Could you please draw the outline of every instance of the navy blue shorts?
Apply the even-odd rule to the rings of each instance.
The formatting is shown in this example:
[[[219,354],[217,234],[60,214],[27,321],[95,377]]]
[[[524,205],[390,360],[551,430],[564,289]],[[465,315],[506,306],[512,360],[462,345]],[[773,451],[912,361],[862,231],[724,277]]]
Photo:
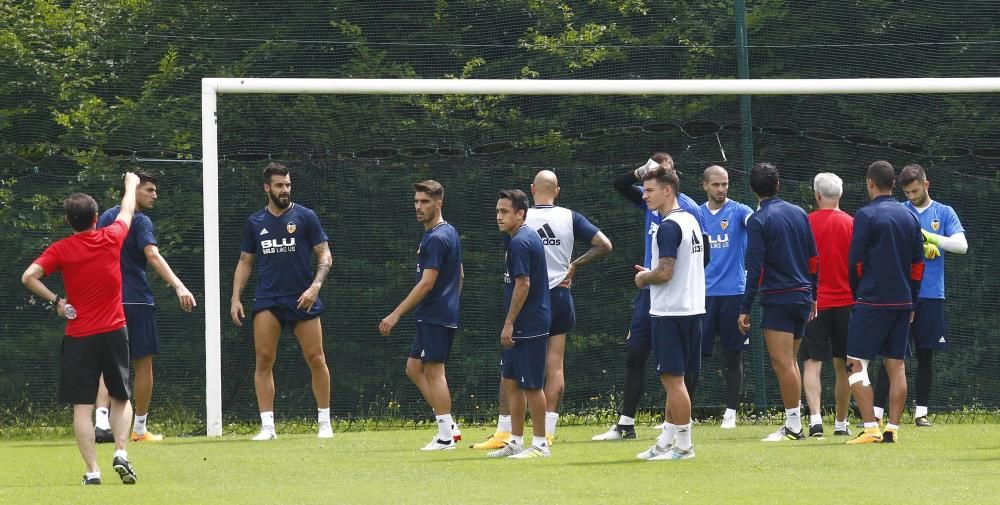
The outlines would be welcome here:
[[[948,344],[946,337],[947,330],[944,307],[944,299],[934,299],[918,298],[915,310],[915,316],[910,331],[914,341],[916,349],[927,350],[947,350]]]
[[[138,304],[123,304],[127,324],[130,358],[134,360],[159,353],[159,342],[155,315],[156,307],[152,305]]]
[[[846,306],[826,309],[819,311],[816,318],[807,323],[806,331],[799,350],[799,359],[806,360],[826,361],[832,357],[844,359],[847,354],[847,341],[851,316],[852,306]]]
[[[569,288],[561,287],[557,287],[550,290],[551,321],[549,335],[556,335],[565,334],[574,329],[576,324],[575,305]]]
[[[423,362],[447,363],[452,345],[456,329],[434,324],[425,324],[417,323],[416,328],[416,333],[410,348],[409,357],[419,359]]]
[[[712,356],[715,336],[719,335],[720,345],[725,352],[742,352],[750,349],[749,335],[742,334],[739,329],[738,322],[743,295],[733,295],[729,296],[706,296],[706,312],[703,322],[703,336],[701,351],[703,356]]]
[[[321,300],[317,299],[313,306],[309,311],[304,311],[297,308],[299,296],[287,296],[283,297],[254,299],[253,306],[253,314],[266,310],[272,313],[282,326],[293,326],[301,321],[310,320],[320,316],[324,308]]]
[[[96,402],[99,379],[103,376],[110,397],[122,400],[130,399],[128,335],[125,327],[115,331],[78,338],[64,336],[62,342],[58,397],[60,401],[71,404],[92,405]]]
[[[762,305],[761,328],[777,331],[792,333],[795,340],[803,338],[806,324],[812,307],[812,303],[796,303],[792,304]]]
[[[516,341],[512,348],[504,350],[501,362],[501,374],[503,378],[516,381],[521,389],[541,389],[544,385],[545,368],[548,337],[539,337],[525,340]]]
[[[651,317],[649,313],[650,307],[650,293],[649,289],[640,289],[633,302],[634,308],[628,336],[626,342],[626,346],[629,350],[649,352],[652,350],[652,338]]]
[[[862,359],[873,359],[877,356],[895,359],[905,359],[909,354],[909,346],[908,331],[910,323],[911,310],[876,310],[861,306],[855,306],[852,312],[849,328],[847,347],[847,356]]]
[[[657,373],[675,375],[698,374],[701,368],[701,350],[703,315],[673,316],[652,317],[652,341]]]

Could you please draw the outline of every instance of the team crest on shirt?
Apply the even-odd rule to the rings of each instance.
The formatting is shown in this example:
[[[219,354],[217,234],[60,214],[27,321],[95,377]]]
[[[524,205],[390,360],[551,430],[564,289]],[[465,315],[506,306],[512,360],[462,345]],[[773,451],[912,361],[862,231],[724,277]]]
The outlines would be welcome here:
[[[729,221],[728,219],[722,219],[720,223],[721,229],[724,230],[728,227]]]
[[[290,222],[286,224],[286,229],[289,234],[290,234],[294,233],[297,228],[296,224],[294,222]]]
[[[937,232],[939,230],[940,226],[940,220],[936,219],[934,219],[931,223],[931,227],[933,231]]]

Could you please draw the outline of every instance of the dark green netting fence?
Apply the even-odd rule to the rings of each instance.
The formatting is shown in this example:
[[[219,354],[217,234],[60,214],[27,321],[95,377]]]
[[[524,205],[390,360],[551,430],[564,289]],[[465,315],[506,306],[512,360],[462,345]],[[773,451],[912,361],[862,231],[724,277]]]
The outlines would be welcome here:
[[[1000,193],[1000,96],[995,94],[776,96],[751,98],[751,146],[744,145],[744,120],[737,97],[251,96],[222,95],[219,100],[223,403],[226,420],[255,420],[251,334],[228,323],[228,299],[243,218],[262,205],[258,174],[270,158],[293,166],[293,199],[317,211],[331,239],[335,265],[324,291],[326,350],[333,377],[333,410],[336,417],[407,421],[428,411],[402,371],[414,322],[407,317],[387,340],[377,335],[376,324],[409,291],[420,226],[412,220],[410,183],[432,177],[446,186],[445,215],[462,233],[467,276],[460,332],[448,370],[457,414],[472,420],[494,415],[499,351],[501,245],[492,210],[498,188],[527,186],[538,168],[555,169],[563,189],[559,203],[586,214],[614,241],[615,254],[582,271],[574,286],[579,324],[568,345],[566,410],[592,420],[617,408],[624,365],[623,341],[631,311],[631,266],[641,254],[641,215],[610,188],[614,176],[643,162],[653,149],[672,152],[682,173],[682,191],[704,202],[697,178],[704,167],[715,162],[730,168],[731,197],[755,206],[745,180],[746,150],[782,169],[783,197],[810,210],[812,176],[819,171],[837,172],[846,182],[843,208],[852,213],[864,203],[863,168],[876,159],[927,166],[932,197],[954,206],[967,230],[969,254],[946,260],[950,349],[937,359],[931,410],[1000,409],[998,283],[996,194]],[[0,208],[0,258],[7,266],[0,291],[0,425],[42,419],[63,409],[54,402],[60,323],[19,284],[19,275],[44,246],[68,233],[60,221],[60,200],[72,190],[96,196],[103,208],[114,204],[121,171],[136,165],[160,173],[160,199],[152,213],[163,254],[202,304],[193,314],[182,313],[163,283],[153,280],[163,349],[157,360],[153,413],[204,420],[204,315],[200,119],[201,77],[417,77],[582,79],[733,78],[737,67],[733,5],[725,2],[695,7],[682,2],[567,2],[565,10],[540,2],[471,2],[285,2],[279,7],[230,2],[115,3],[77,2],[47,9],[43,2],[0,6]],[[931,2],[866,4],[849,9],[775,2],[749,2],[749,61],[751,78],[915,77],[996,76],[1000,67],[1000,30],[993,24],[1000,2],[981,2],[961,10]],[[313,417],[307,371],[293,337],[285,333],[276,366],[278,419]],[[748,408],[776,407],[779,393],[757,333],[747,361],[744,401]],[[711,415],[721,408],[724,388],[717,359],[710,358],[695,403]],[[642,406],[652,410],[662,403],[662,391],[650,376]]]

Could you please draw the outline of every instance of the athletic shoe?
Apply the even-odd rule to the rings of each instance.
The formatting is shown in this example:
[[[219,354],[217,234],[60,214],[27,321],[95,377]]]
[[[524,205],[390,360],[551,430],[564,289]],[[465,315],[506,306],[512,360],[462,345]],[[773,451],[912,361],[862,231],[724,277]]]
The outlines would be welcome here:
[[[259,434],[253,437],[252,440],[257,441],[264,441],[273,440],[277,438],[276,433],[273,428],[266,428],[261,430]]]
[[[797,432],[793,432],[785,426],[783,426],[778,430],[760,441],[767,442],[776,442],[786,440],[801,440],[806,438],[802,431]]]
[[[900,439],[896,430],[885,430],[882,434],[883,439],[881,443],[895,443]]]
[[[637,459],[646,460],[650,460],[658,456],[669,453],[672,448],[672,445],[669,445],[665,448],[660,448],[655,442],[651,447],[646,450],[636,454]]]
[[[846,442],[846,444],[854,445],[876,443],[881,443],[883,440],[883,436],[878,428],[865,428],[865,430],[856,437]]]
[[[155,442],[162,441],[165,437],[161,434],[153,434],[148,431],[142,435],[139,435],[134,432],[131,433],[131,442]]]
[[[735,415],[731,417],[724,417],[720,425],[720,428],[725,429],[732,429],[736,428],[736,420]]]
[[[547,446],[550,447],[554,445],[555,441],[555,435],[550,433],[546,433],[545,437],[546,439]]]
[[[506,443],[502,448],[495,451],[489,452],[487,455],[488,458],[505,458],[513,456],[525,450],[522,445],[513,443]]]
[[[99,444],[108,443],[114,443],[114,437],[113,432],[109,429],[95,428],[95,442]]]
[[[421,448],[421,451],[429,451],[452,450],[456,448],[457,444],[455,440],[451,439],[447,440],[443,440],[439,439],[435,436],[430,443]]]
[[[634,426],[630,425],[621,425],[615,424],[606,432],[592,437],[591,441],[606,441],[628,439],[635,439],[636,437]]]
[[[682,450],[674,446],[668,451],[648,459],[650,461],[675,460],[693,459],[695,456],[693,446],[687,450]]]
[[[100,477],[88,478],[84,473],[81,484],[84,485],[101,485],[101,481]]]
[[[922,416],[915,419],[915,423],[916,427],[932,427],[933,425],[926,416]]]
[[[129,461],[117,455],[113,460],[113,467],[120,477],[123,484],[130,485],[136,483],[136,474]]]
[[[321,439],[330,439],[334,437],[334,433],[332,429],[332,425],[330,424],[324,423],[319,425],[317,437]]]
[[[542,448],[532,445],[532,446],[516,454],[509,456],[509,458],[514,459],[546,458],[552,456],[548,448]]]
[[[835,429],[834,432],[834,436],[850,436],[851,434],[851,430],[850,432],[849,427],[845,426],[844,429]]]
[[[474,449],[491,450],[498,450],[507,447],[511,439],[511,432],[499,432],[499,431],[488,437],[485,441],[471,445],[470,447]]]
[[[666,426],[667,422],[665,420],[664,422],[654,426],[653,427],[654,430],[658,430],[662,431]]]
[[[815,424],[810,426],[809,431],[809,437],[820,438],[824,438],[824,429],[822,424]]]

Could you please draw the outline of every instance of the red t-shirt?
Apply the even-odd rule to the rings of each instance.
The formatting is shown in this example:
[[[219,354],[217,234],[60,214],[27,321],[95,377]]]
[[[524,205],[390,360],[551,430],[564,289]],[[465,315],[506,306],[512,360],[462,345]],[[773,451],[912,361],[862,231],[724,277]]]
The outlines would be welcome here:
[[[118,330],[126,325],[122,302],[122,280],[120,266],[121,249],[128,232],[126,224],[119,220],[104,228],[75,234],[58,241],[47,248],[34,263],[38,264],[47,275],[61,271],[66,294],[67,302],[74,306],[78,315],[76,319],[68,320],[65,332],[67,336],[77,338]]]
[[[853,230],[853,218],[842,210],[820,209],[809,214],[808,219],[816,242],[819,259],[818,310],[849,306],[854,304],[848,277],[848,256]]]

